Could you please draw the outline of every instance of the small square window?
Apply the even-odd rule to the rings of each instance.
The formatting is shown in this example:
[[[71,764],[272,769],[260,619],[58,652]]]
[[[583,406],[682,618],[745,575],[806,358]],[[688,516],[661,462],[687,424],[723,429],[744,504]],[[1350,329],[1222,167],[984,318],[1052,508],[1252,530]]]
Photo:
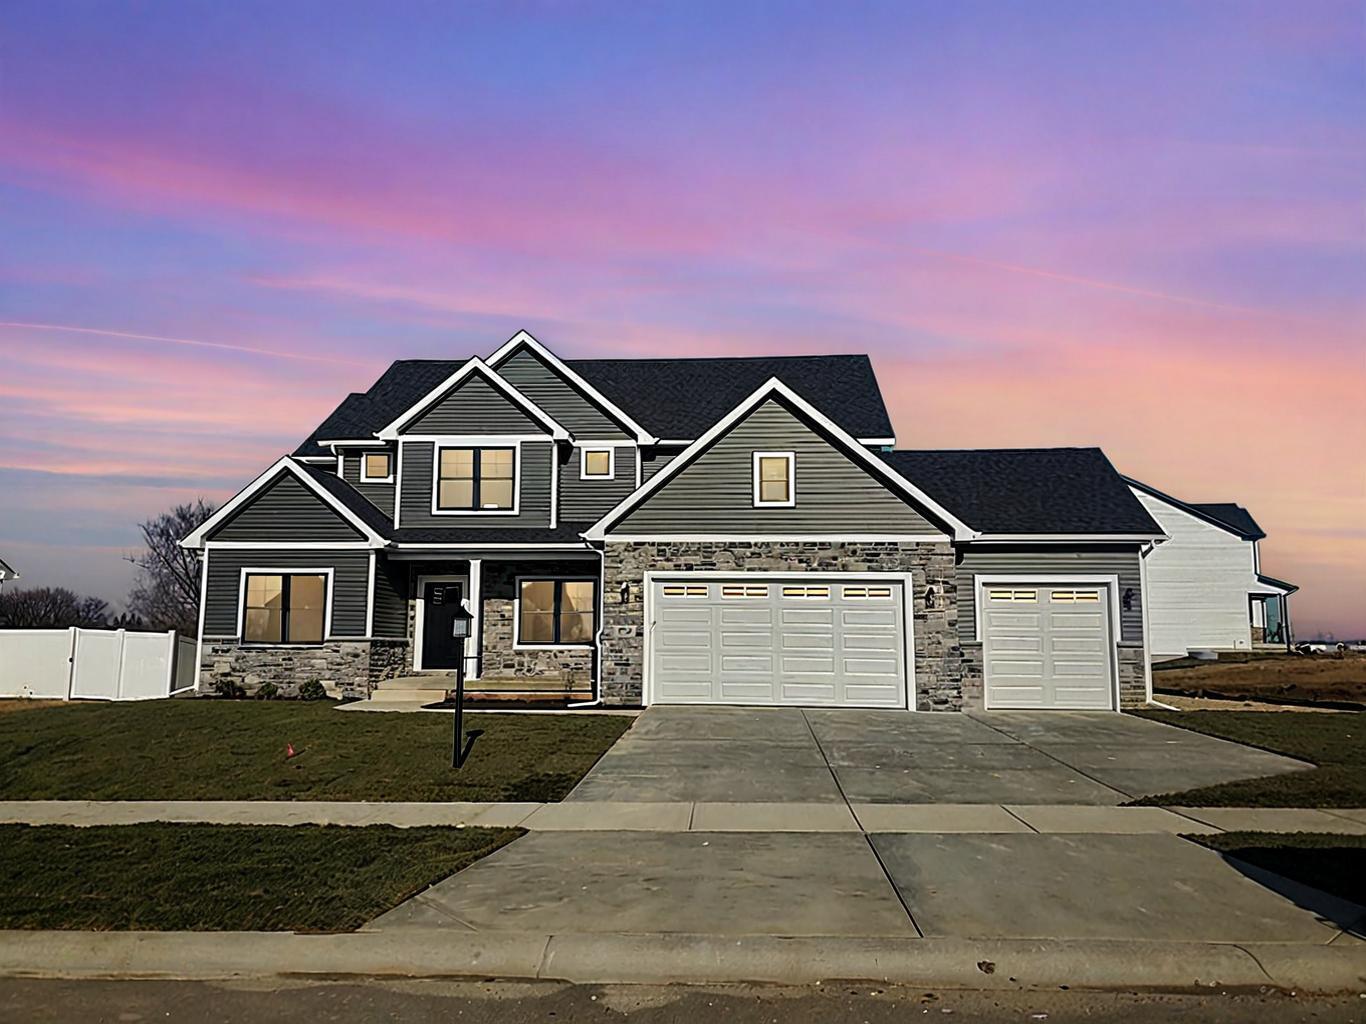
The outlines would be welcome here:
[[[790,452],[754,452],[753,457],[753,506],[758,507],[791,507],[795,505],[794,454]]]
[[[361,478],[362,482],[387,482],[392,479],[392,455],[387,452],[371,452],[363,454]]]
[[[614,475],[614,448],[581,448],[581,479],[612,479]]]

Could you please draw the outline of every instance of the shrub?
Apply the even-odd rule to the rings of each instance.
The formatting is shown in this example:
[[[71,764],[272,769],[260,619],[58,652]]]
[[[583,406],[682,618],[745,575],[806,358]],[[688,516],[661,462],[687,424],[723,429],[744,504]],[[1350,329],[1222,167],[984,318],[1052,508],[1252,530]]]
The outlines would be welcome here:
[[[259,687],[254,695],[256,699],[265,700],[271,700],[280,697],[280,689],[273,681],[265,681]]]
[[[307,701],[312,701],[324,699],[327,695],[323,684],[317,680],[309,680],[300,685],[298,689],[298,695],[299,699]]]
[[[219,697],[230,699],[239,699],[245,697],[245,690],[236,680],[229,678],[220,678],[214,682],[214,688]]]

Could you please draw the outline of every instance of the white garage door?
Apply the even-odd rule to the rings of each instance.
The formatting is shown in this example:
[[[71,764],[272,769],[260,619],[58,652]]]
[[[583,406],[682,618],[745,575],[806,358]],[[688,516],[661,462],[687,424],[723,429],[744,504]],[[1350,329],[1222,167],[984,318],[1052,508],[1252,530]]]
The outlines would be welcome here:
[[[1108,589],[1103,586],[1009,584],[985,584],[981,591],[985,670],[986,706],[990,709],[1113,709],[1112,663],[1113,647]]]
[[[651,584],[651,701],[657,703],[887,707],[906,707],[906,652],[902,583],[853,580],[825,577],[771,580],[740,577],[722,580],[680,578]]]

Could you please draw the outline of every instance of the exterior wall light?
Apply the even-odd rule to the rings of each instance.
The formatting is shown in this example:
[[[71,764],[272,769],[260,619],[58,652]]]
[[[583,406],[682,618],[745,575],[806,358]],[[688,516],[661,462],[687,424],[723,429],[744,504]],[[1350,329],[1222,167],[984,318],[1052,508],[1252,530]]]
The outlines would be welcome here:
[[[926,587],[924,594],[924,602],[927,610],[933,610],[936,606],[936,593],[935,589],[932,585]]]
[[[1133,588],[1125,588],[1121,599],[1123,611],[1131,611],[1133,606],[1134,592]]]

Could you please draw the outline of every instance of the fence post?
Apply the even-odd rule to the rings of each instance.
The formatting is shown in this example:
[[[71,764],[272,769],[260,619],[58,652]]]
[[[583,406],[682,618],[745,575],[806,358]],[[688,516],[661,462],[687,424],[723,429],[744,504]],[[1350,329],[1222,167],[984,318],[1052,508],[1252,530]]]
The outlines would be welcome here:
[[[76,660],[78,648],[78,627],[69,627],[70,636],[67,677],[67,692],[64,699],[70,701],[72,697],[76,667]]]

